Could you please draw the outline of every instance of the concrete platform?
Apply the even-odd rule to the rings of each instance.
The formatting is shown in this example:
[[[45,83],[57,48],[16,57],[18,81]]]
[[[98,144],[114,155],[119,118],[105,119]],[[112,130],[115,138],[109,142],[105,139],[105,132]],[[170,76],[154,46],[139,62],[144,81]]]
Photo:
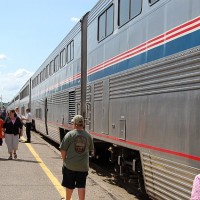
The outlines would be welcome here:
[[[13,199],[20,200],[38,200],[42,199],[49,200],[61,199],[62,192],[64,196],[64,189],[60,186],[62,189],[61,193],[59,193],[55,186],[46,174],[40,165],[46,165],[47,168],[51,169],[59,183],[62,177],[61,172],[61,167],[62,163],[57,153],[50,149],[47,143],[40,138],[35,136],[35,134],[32,134],[32,138],[33,142],[29,144],[30,143],[19,142],[19,149],[17,153],[18,159],[8,160],[9,155],[7,151],[7,147],[4,140],[3,146],[0,149],[0,199],[5,200]],[[32,153],[34,152],[37,156]]]
[[[48,144],[41,136],[36,133],[32,132],[32,143],[24,143],[24,141],[19,143],[19,149],[17,153],[18,159],[8,160],[9,155],[7,151],[7,147],[4,140],[3,146],[0,147],[0,199],[5,200],[15,199],[16,200],[57,200],[61,199],[65,197],[65,188],[61,187],[62,174],[61,170],[62,166],[62,161],[60,156],[60,152],[55,148]],[[90,169],[87,181],[86,192],[86,200],[96,200],[103,199],[107,200],[128,199],[137,199],[132,196],[128,194],[122,189],[112,186],[96,174],[94,170]],[[75,189],[73,193],[72,200],[78,200],[77,189]],[[116,190],[118,193],[114,194]]]

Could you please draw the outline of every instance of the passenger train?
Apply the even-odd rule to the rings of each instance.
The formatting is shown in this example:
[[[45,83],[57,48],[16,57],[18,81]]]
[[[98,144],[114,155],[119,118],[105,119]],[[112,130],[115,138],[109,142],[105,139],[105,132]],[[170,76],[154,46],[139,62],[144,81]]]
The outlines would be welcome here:
[[[125,179],[130,182],[132,178],[136,176],[150,198],[158,200],[162,199],[169,200],[186,200],[190,199],[193,180],[195,176],[200,173],[200,31],[200,0],[99,0],[95,6],[78,22],[26,83],[10,103],[9,109],[19,105],[22,115],[29,106],[34,117],[33,123],[37,131],[56,142],[60,143],[66,133],[72,129],[71,120],[75,114],[82,114],[86,120],[85,129],[93,136],[95,144],[95,158],[104,155],[109,155],[110,162],[115,163],[115,170]]]

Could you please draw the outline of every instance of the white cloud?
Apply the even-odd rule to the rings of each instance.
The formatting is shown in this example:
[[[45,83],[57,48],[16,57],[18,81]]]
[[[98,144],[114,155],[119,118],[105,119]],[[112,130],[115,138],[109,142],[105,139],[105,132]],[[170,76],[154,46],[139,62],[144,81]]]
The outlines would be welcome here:
[[[33,74],[33,73],[25,69],[18,69],[18,70],[12,73],[2,73],[1,71],[1,76],[0,83],[1,87],[0,88],[0,96],[2,93],[3,102],[8,102],[12,100],[14,98],[21,88],[28,80]]]
[[[15,76],[13,77],[19,78],[26,77],[30,77],[32,74],[33,73],[25,69],[18,69],[13,75]]]
[[[3,60],[7,60],[9,58],[4,54],[0,54],[0,61]]]
[[[73,22],[77,22],[76,23],[81,19],[74,17],[73,16],[70,20]]]

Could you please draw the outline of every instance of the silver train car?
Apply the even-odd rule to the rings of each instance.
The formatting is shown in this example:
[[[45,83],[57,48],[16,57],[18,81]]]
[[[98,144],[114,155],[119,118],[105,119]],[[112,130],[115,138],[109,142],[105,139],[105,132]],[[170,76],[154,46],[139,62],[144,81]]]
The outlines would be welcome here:
[[[26,85],[29,89],[29,94],[18,101],[20,106],[27,102],[33,113],[36,130],[58,143],[71,128],[71,120],[75,114],[83,114],[86,123],[85,128],[93,136],[95,143],[95,158],[105,154],[109,155],[110,162],[114,163],[116,171],[125,179],[130,182],[133,176],[137,175],[139,182],[150,198],[158,200],[162,199],[169,200],[189,200],[194,176],[200,173],[199,133],[200,127],[200,114],[199,110],[200,98],[200,0],[100,0],[76,25],[67,35],[33,75]]]
[[[10,102],[7,108],[8,111],[12,109],[16,109],[14,108],[18,107],[21,115],[25,116],[26,114],[26,109],[31,107],[30,103],[31,101],[31,92],[30,94],[31,90],[30,85],[31,85],[30,83],[31,79],[29,79],[23,86],[20,90],[18,94],[16,94],[16,95]]]

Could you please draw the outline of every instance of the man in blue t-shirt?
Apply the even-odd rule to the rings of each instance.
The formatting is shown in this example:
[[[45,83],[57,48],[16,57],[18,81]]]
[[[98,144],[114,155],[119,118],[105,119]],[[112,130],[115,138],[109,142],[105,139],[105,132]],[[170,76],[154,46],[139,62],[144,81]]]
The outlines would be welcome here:
[[[84,130],[84,119],[81,115],[77,115],[72,119],[73,129],[73,130],[67,133],[63,139],[60,146],[61,155],[63,160],[63,170],[62,168],[63,177],[62,186],[66,187],[66,200],[70,200],[72,195],[73,190],[76,186],[78,189],[79,199],[84,200],[85,198],[85,191],[86,179],[88,174],[89,166],[89,153],[93,151],[94,149],[93,139],[92,139],[91,135]]]

